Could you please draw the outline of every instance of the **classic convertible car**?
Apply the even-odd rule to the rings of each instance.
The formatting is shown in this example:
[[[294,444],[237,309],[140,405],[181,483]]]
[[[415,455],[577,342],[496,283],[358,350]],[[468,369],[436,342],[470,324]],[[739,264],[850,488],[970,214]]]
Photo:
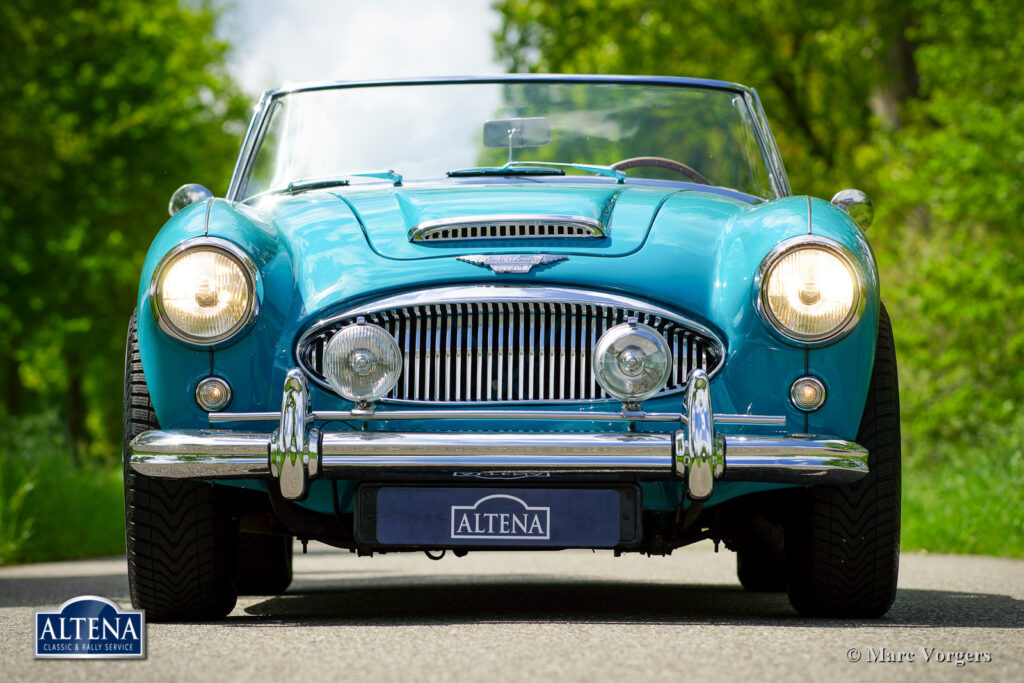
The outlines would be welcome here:
[[[210,619],[230,613],[238,594],[281,593],[290,583],[293,541],[319,541],[363,555],[410,551],[461,556],[470,551],[588,549],[660,555],[708,538],[736,551],[739,580],[750,591],[787,591],[793,607],[803,615],[874,618],[888,611],[896,591],[900,524],[900,450],[896,363],[890,322],[880,302],[876,264],[863,232],[874,214],[865,194],[845,189],[830,202],[793,195],[755,91],[737,84],[684,78],[516,76],[309,85],[267,92],[259,102],[224,199],[195,184],[172,196],[169,219],[149,249],[128,334],[124,405],[126,529],[131,600],[153,620]]]

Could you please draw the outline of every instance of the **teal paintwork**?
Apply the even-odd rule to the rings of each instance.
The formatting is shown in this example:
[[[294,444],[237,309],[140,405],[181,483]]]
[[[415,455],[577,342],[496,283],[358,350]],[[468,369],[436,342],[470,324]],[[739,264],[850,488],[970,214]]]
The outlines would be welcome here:
[[[265,196],[248,204],[213,198],[188,207],[166,223],[153,242],[143,266],[138,301],[138,329],[143,365],[157,416],[165,429],[210,428],[208,420],[193,398],[197,381],[212,373],[230,381],[234,394],[228,411],[279,411],[284,374],[297,364],[293,353],[298,336],[317,320],[363,302],[404,291],[466,283],[569,286],[627,294],[666,307],[711,329],[725,343],[726,361],[710,385],[717,412],[786,415],[784,427],[721,426],[726,433],[807,433],[855,440],[868,387],[878,323],[878,275],[871,249],[857,224],[829,202],[794,195],[764,200],[725,189],[679,182],[548,176],[525,178],[455,178],[410,182],[397,188],[386,182]],[[260,313],[254,324],[238,337],[213,350],[188,347],[160,331],[148,303],[150,283],[159,260],[180,241],[205,235],[229,240],[251,256],[259,270]],[[865,275],[868,294],[862,319],[849,334],[828,346],[810,347],[784,339],[768,327],[755,310],[755,278],[761,261],[780,241],[808,233],[833,239],[850,250]],[[481,243],[411,242],[408,231],[421,222],[464,216],[518,213],[571,214],[603,221],[610,233],[606,240],[552,239]],[[628,429],[625,423],[479,421],[437,421],[369,422],[365,428],[384,430],[477,430],[614,431]],[[461,254],[534,252],[565,255],[568,259],[524,274],[500,274],[454,258]],[[809,415],[794,409],[787,397],[792,381],[809,372],[823,379],[830,397],[823,408]],[[669,482],[642,482],[645,509],[673,509],[681,500],[681,485]],[[707,506],[775,486],[740,482],[722,482]],[[303,506],[326,513],[334,510],[329,483],[315,480]],[[310,388],[313,405],[320,410],[346,410],[351,404],[313,384]],[[643,406],[650,411],[680,411],[681,394],[653,398]],[[548,405],[566,411],[615,410],[617,402]],[[338,482],[340,509],[350,510],[354,482]],[[674,79],[654,80],[731,89],[757,99],[741,86]],[[245,430],[274,428],[271,422],[225,425]],[[323,429],[359,429],[358,423],[330,422]],[[775,167],[782,195],[789,191],[779,162]],[[671,423],[647,423],[645,429],[673,430]],[[230,484],[264,490],[261,480]],[[251,135],[239,159],[244,165]],[[231,185],[238,188],[239,169]],[[769,136],[765,148],[775,150]]]
[[[295,364],[293,349],[299,334],[318,319],[354,304],[399,291],[462,283],[562,285],[625,293],[671,308],[714,330],[726,344],[726,363],[712,382],[712,398],[717,411],[787,415],[785,428],[731,427],[728,432],[806,432],[854,439],[867,390],[877,324],[877,271],[864,235],[848,216],[825,201],[791,196],[766,202],[741,195],[706,192],[691,184],[617,185],[607,180],[541,183],[532,181],[464,184],[446,181],[401,187],[366,186],[267,198],[254,206],[214,199],[189,208],[170,220],[156,238],[145,263],[139,297],[139,331],[144,367],[157,414],[164,428],[209,428],[209,423],[192,398],[196,383],[211,372],[228,379],[234,388],[231,411],[278,410],[284,373]],[[149,282],[158,260],[179,241],[204,234],[230,240],[251,255],[261,271],[261,314],[252,328],[228,345],[211,351],[189,348],[169,338],[156,325],[148,305]],[[833,345],[809,349],[776,336],[759,317],[753,305],[755,273],[763,257],[780,241],[809,232],[831,238],[853,251],[867,277],[871,294],[862,320],[850,334]],[[553,212],[592,216],[608,215],[609,240],[547,240],[498,246],[411,243],[406,234],[417,222],[448,216],[512,213],[539,206]],[[460,253],[535,252],[567,254],[568,260],[521,275],[500,275],[454,258]],[[808,416],[796,410],[787,399],[790,382],[809,370],[823,379],[831,397],[822,409]],[[444,429],[468,430],[528,428],[513,422],[446,422]],[[351,407],[342,399],[315,386],[310,389],[315,407],[327,410]],[[547,425],[547,430],[625,430],[624,424],[564,422]],[[644,489],[648,508],[674,505],[679,501],[653,483]],[[433,430],[438,423],[426,422],[370,423],[370,429]],[[680,395],[652,399],[644,406],[655,411],[680,410]],[[717,491],[711,505],[756,488],[742,484]],[[562,406],[567,410],[606,410],[614,402]],[[322,507],[324,493],[315,489],[306,506]],[[330,423],[327,429],[352,429],[348,423]]]
[[[669,193],[664,188],[630,187],[614,184],[561,186],[561,192],[552,192],[550,187],[531,183],[520,185],[465,185],[459,193],[452,193],[449,187],[425,188],[389,188],[372,192],[334,193],[346,200],[366,234],[375,253],[389,259],[409,260],[449,256],[455,251],[465,254],[465,245],[451,242],[413,243],[408,238],[408,230],[419,223],[458,216],[476,216],[496,213],[495,207],[501,207],[501,213],[562,214],[581,216],[607,223],[608,239],[596,240],[582,249],[574,249],[580,240],[563,239],[556,248],[550,239],[536,241],[529,247],[551,253],[576,253],[621,256],[637,250],[645,239],[654,214]],[[488,253],[520,252],[527,243],[517,240],[487,249]],[[405,230],[393,229],[400,224]]]

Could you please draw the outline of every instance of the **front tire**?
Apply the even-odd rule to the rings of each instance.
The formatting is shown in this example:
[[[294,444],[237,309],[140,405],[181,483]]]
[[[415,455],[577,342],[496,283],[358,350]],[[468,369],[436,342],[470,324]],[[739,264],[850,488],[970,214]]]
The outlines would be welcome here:
[[[812,487],[800,493],[787,527],[785,543],[789,568],[789,598],[794,608],[804,616],[851,618],[877,618],[886,613],[894,601],[897,585],[899,559],[901,475],[900,423],[896,356],[890,320],[885,308],[881,307],[874,365],[857,441],[868,450],[869,473],[852,486]]]
[[[124,464],[126,539],[130,596],[133,607],[146,610],[147,618],[152,622],[221,619],[232,610],[236,602],[235,565],[237,528],[215,487],[207,483],[149,478],[132,472],[129,466],[129,444],[132,438],[145,431],[159,428],[142,369],[136,330],[136,316],[134,312],[129,324],[125,367],[123,460]]]

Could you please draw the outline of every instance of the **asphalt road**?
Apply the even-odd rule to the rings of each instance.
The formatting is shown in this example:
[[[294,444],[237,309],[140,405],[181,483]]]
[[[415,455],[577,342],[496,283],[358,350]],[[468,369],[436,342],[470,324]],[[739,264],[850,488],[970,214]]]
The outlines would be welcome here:
[[[912,678],[1024,680],[1024,561],[977,557],[915,554],[903,555],[899,596],[891,612],[880,621],[816,621],[799,618],[782,595],[746,594],[734,579],[734,555],[703,544],[666,558],[614,557],[609,553],[479,553],[433,562],[421,554],[363,558],[311,544],[308,556],[296,555],[296,581],[285,596],[242,598],[226,622],[176,625],[150,624],[147,661],[35,660],[32,655],[32,617],[36,609],[54,609],[70,597],[94,593],[128,606],[124,558],[0,568],[0,680],[52,679],[235,680],[417,680],[502,680],[793,679],[871,679]],[[991,661],[955,666],[946,652],[988,652]],[[884,653],[912,652],[914,661],[883,662]]]

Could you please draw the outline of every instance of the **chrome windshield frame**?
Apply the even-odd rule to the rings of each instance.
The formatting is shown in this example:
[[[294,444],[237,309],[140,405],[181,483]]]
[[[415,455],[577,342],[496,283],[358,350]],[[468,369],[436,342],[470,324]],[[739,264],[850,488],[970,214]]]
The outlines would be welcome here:
[[[244,195],[255,157],[261,145],[273,112],[282,97],[296,93],[340,89],[400,86],[472,84],[532,83],[595,83],[684,87],[726,91],[739,95],[747,108],[757,142],[762,154],[774,199],[789,196],[791,192],[783,164],[759,99],[753,88],[735,83],[717,80],[680,77],[529,74],[510,74],[495,76],[455,77],[436,77],[384,80],[316,82],[269,90],[263,93],[259,100],[241,147],[226,195],[227,200],[240,202],[248,200]]]

